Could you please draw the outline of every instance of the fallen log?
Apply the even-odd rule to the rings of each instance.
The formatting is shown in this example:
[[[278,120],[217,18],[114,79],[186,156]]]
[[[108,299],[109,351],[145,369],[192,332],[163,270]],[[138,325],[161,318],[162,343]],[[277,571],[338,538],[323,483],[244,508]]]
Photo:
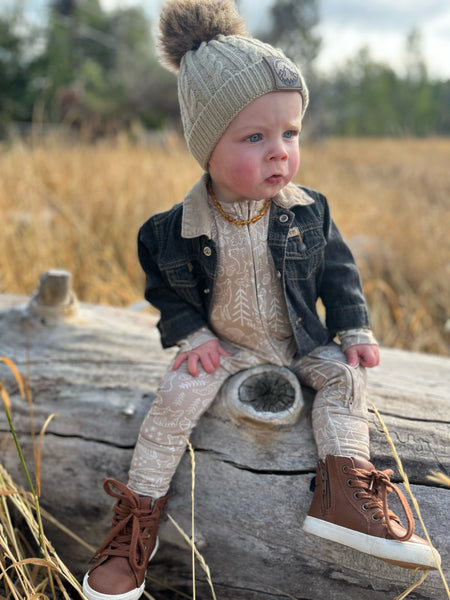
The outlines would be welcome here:
[[[303,389],[303,405],[298,419],[275,428],[230,413],[230,398],[224,390],[195,430],[191,440],[195,455],[195,540],[209,567],[218,600],[267,600],[276,598],[385,600],[401,593],[416,576],[407,571],[302,532],[301,526],[312,497],[310,486],[317,458],[310,423],[312,392]],[[34,427],[38,433],[50,413],[58,414],[49,424],[43,443],[41,505],[91,546],[97,546],[109,528],[111,499],[102,492],[102,481],[109,475],[126,482],[127,471],[140,424],[149,407],[158,382],[174,352],[161,350],[154,315],[102,306],[72,303],[71,311],[63,310],[53,319],[51,310],[32,310],[27,298],[0,295],[0,355],[9,357],[26,376],[33,398]],[[402,460],[433,543],[441,553],[444,573],[449,576],[449,539],[450,492],[427,478],[431,470],[450,473],[450,359],[383,348],[381,366],[369,372],[369,397],[381,413]],[[191,596],[191,550],[166,515],[160,531],[160,549],[149,571],[148,589],[157,600]],[[189,535],[191,523],[191,460],[187,452],[173,480],[167,511]],[[4,365],[0,365],[0,376],[11,397],[13,423],[30,467],[32,452],[28,407],[20,398],[14,377]],[[78,577],[84,572],[92,552],[49,523],[44,525],[60,556]],[[0,461],[18,482],[25,482],[4,414],[0,414]],[[371,415],[372,459],[380,469],[396,468],[388,444],[375,415]],[[432,600],[446,597],[440,574],[433,571],[411,598]],[[212,597],[204,572],[197,566],[197,597],[203,599]]]

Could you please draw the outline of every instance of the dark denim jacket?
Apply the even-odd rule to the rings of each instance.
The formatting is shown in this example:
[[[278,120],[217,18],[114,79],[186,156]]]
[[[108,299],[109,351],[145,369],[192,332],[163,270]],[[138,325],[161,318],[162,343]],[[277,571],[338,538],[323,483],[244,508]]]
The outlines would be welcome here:
[[[330,341],[337,331],[369,326],[368,312],[361,286],[359,274],[351,253],[330,216],[328,204],[324,195],[301,186],[310,203],[290,206],[289,210],[277,204],[275,198],[271,205],[268,242],[277,273],[281,280],[291,324],[297,344],[297,355],[301,356]],[[216,251],[214,241],[204,234],[193,237],[182,237],[183,210],[187,210],[185,204],[179,203],[167,211],[153,216],[141,227],[138,237],[138,256],[146,277],[145,298],[162,313],[158,326],[163,347],[172,346],[201,327],[208,326],[216,271]],[[316,311],[316,303],[320,297],[326,310],[326,326],[323,325]]]

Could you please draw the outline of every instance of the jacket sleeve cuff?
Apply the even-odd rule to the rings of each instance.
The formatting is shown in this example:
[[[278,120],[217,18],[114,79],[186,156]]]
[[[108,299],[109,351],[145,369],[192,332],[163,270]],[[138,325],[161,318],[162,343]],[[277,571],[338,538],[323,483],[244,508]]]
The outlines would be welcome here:
[[[217,339],[217,336],[207,327],[203,327],[190,334],[185,338],[178,341],[176,345],[179,347],[181,352],[187,352],[194,349],[202,344],[214,339]]]
[[[341,345],[342,350],[345,352],[348,348],[352,346],[361,344],[378,345],[378,343],[374,336],[372,332],[369,328],[356,328],[336,332],[338,337]]]

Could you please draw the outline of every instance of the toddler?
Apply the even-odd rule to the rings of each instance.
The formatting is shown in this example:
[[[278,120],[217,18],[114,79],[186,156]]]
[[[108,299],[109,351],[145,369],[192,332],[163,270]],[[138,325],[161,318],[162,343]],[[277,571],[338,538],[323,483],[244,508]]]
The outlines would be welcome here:
[[[407,567],[433,568],[435,564],[432,548],[414,533],[412,515],[400,491],[390,481],[391,471],[378,471],[370,462],[364,369],[377,366],[380,352],[371,331],[357,267],[330,214],[326,198],[320,193],[292,183],[299,165],[299,138],[309,93],[299,69],[281,51],[250,37],[230,0],[169,0],[163,7],[160,20],[160,48],[166,63],[177,71],[180,111],[188,148],[205,172],[179,205],[146,221],[138,234],[139,259],[146,276],[145,298],[160,310],[159,328],[163,347],[178,346],[180,350],[158,388],[152,405],[143,423],[134,452],[127,485],[109,478],[105,483],[106,492],[117,499],[111,532],[96,553],[94,563],[84,580],[84,591],[89,600],[137,600],[144,591],[146,566],[156,550],[158,524],[172,478],[185,449],[185,441],[229,375],[266,363],[289,367],[301,383],[316,390],[311,419],[319,456],[313,500],[303,527],[308,532]],[[386,495],[393,490],[401,496],[407,517],[407,527],[387,508]],[[319,319],[315,306],[320,297],[326,310],[326,326]]]

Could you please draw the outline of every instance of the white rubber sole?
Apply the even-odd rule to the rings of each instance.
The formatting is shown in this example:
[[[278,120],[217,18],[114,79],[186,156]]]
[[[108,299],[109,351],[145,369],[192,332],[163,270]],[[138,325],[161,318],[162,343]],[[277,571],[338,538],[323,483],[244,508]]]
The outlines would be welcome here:
[[[372,536],[343,527],[308,515],[303,524],[303,531],[349,547],[396,565],[412,569],[417,568],[436,569],[441,562],[440,554],[431,546],[409,542],[401,542]]]
[[[111,595],[101,593],[91,588],[88,583],[89,573],[86,573],[83,580],[83,592],[88,600],[138,600],[143,594],[145,587],[145,579],[141,586],[122,594]],[[157,537],[155,547],[150,557],[149,562],[150,562],[158,550],[159,545],[159,541]]]
[[[85,574],[83,582],[83,592],[86,597],[90,600],[138,600],[144,592],[145,581],[141,586],[124,594],[110,595],[100,593],[90,587],[88,581],[88,574]]]

